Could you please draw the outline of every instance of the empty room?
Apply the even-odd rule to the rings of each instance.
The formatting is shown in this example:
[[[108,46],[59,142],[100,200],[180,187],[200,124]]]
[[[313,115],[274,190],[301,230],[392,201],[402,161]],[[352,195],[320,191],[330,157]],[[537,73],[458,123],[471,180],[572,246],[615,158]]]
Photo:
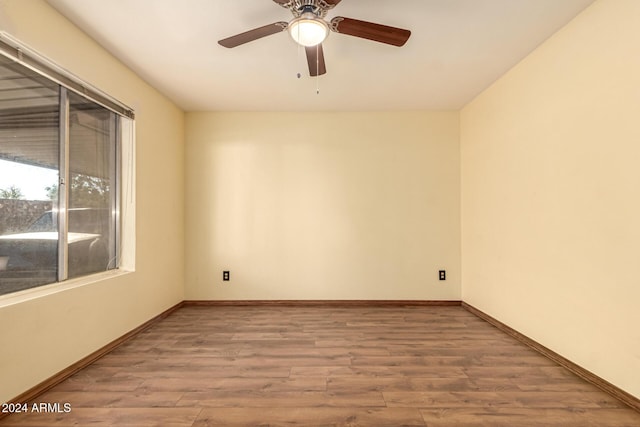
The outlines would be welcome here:
[[[640,0],[0,0],[0,426],[510,426],[640,426],[640,166]]]

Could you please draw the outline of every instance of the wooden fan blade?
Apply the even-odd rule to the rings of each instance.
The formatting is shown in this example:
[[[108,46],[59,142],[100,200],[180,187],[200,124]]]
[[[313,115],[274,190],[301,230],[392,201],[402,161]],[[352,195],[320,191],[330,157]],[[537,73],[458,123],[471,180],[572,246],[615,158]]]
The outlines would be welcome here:
[[[400,47],[404,45],[411,35],[411,31],[394,27],[348,18],[342,17],[336,17],[331,20],[331,29],[338,33],[349,35]]]
[[[306,53],[310,76],[314,77],[320,75],[326,74],[326,69],[324,56],[322,44],[317,44],[319,45],[313,46],[305,47]]]
[[[288,22],[278,22],[250,30],[218,41],[221,46],[228,48],[233,48],[246,43],[271,35],[284,31],[288,27]]]

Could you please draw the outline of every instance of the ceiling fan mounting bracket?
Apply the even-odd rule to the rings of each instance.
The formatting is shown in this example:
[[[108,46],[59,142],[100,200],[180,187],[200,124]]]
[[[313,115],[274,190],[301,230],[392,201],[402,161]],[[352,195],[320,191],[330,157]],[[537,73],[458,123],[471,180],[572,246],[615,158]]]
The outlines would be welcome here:
[[[339,23],[345,19],[342,17],[334,17],[330,22],[329,24],[331,31],[338,33],[340,32],[339,29]]]

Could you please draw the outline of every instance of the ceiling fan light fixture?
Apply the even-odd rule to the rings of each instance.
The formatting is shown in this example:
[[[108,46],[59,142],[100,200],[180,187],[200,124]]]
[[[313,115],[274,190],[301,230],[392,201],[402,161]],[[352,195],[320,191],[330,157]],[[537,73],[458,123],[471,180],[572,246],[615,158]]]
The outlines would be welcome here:
[[[317,45],[323,42],[329,34],[329,26],[323,19],[319,18],[311,12],[307,12],[291,21],[288,26],[289,34],[295,42],[303,46],[308,47]]]

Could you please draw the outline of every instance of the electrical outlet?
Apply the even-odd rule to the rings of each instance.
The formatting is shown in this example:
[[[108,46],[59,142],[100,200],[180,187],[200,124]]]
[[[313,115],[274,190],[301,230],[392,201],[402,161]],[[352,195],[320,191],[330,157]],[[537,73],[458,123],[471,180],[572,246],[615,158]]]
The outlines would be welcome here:
[[[223,271],[223,281],[230,281],[230,271]]]
[[[446,271],[444,270],[439,270],[439,280],[443,281],[446,280]]]

